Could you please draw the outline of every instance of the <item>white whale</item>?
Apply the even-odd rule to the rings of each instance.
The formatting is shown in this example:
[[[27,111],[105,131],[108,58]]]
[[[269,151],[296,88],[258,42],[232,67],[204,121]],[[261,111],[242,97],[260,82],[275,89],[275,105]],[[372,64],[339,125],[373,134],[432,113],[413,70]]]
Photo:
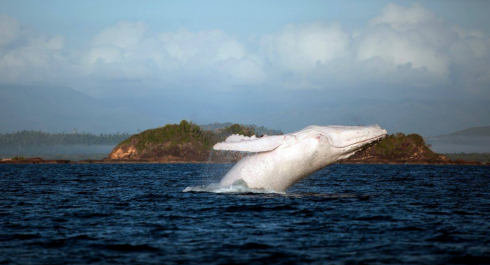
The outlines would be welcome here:
[[[328,165],[352,155],[363,147],[386,136],[387,132],[376,124],[372,126],[309,126],[300,131],[288,134],[275,136],[265,136],[261,138],[233,135],[229,137],[223,142],[215,144],[213,149],[218,150],[243,151],[256,153],[243,158],[230,170],[220,182],[220,186],[227,186],[237,182],[246,183],[249,188],[284,192],[294,184]]]

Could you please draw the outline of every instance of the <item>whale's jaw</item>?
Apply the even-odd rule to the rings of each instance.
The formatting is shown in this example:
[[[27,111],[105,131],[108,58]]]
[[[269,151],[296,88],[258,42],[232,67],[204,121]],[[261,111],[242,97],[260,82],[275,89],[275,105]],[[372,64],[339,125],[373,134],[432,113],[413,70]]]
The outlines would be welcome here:
[[[343,135],[345,135],[345,141],[350,143],[343,146],[335,146],[337,152],[342,153],[340,159],[344,159],[363,149],[375,144],[383,139],[387,135],[387,131],[377,125],[372,126],[360,126],[350,127],[349,129],[345,129]]]
[[[229,137],[225,142],[216,144],[214,148],[218,150],[234,150],[255,152],[259,153],[248,156],[239,161],[226,175],[219,184],[224,186],[231,185],[241,179],[251,188],[284,192],[294,184],[318,170],[341,159],[348,157],[367,145],[379,140],[386,136],[386,131],[376,125],[374,126],[310,126],[300,131],[285,135],[260,138],[237,136]]]

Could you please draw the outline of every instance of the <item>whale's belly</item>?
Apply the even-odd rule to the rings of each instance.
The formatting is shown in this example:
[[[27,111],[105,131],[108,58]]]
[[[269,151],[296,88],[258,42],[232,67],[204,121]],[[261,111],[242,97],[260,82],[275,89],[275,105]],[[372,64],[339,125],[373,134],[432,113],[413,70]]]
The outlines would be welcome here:
[[[292,185],[316,171],[334,162],[334,160],[330,161],[319,150],[317,140],[296,145],[286,148],[264,153],[253,154],[242,159],[225,175],[220,184],[224,186],[233,184],[236,181],[241,180],[245,181],[250,188],[259,189],[272,190],[280,192],[284,192]]]

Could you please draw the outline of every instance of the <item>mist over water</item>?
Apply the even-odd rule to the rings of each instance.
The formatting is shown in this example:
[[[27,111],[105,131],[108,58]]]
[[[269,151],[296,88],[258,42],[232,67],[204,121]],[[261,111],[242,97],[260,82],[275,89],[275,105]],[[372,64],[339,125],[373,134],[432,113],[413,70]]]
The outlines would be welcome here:
[[[0,153],[7,155],[24,155],[29,156],[52,155],[64,155],[87,154],[97,154],[104,153],[109,154],[116,145],[83,145],[60,145],[56,146],[36,147],[25,147],[21,149],[13,147],[0,147]]]

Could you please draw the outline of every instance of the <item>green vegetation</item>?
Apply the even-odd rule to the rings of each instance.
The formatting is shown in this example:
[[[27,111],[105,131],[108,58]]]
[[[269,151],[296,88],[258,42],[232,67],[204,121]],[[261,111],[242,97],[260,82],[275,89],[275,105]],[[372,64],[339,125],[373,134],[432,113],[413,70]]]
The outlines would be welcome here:
[[[14,148],[21,149],[27,147],[31,148],[34,147],[46,147],[66,145],[115,145],[119,143],[130,136],[128,133],[119,134],[121,133],[113,134],[101,134],[97,135],[88,133],[49,133],[38,131],[25,131],[0,134],[0,148]]]
[[[167,144],[171,147],[184,143],[195,142],[200,142],[204,145],[206,149],[210,149],[214,143],[215,135],[214,133],[201,130],[199,126],[195,124],[187,122],[186,120],[182,120],[179,124],[168,124],[162,127],[147,130],[132,136],[124,141],[118,146],[130,144],[136,142],[136,149],[140,152],[144,150],[148,146],[159,144]]]
[[[237,134],[246,136],[250,136],[255,135],[255,131],[251,127],[247,127],[242,125],[237,124],[233,124],[233,125],[218,130],[218,132],[221,132],[227,134]]]
[[[10,160],[17,161],[21,161],[26,159],[22,156],[16,156],[14,157]]]
[[[473,161],[478,162],[489,163],[490,161],[490,153],[465,153],[461,152],[463,153],[459,153],[443,154],[453,160],[458,160]]]
[[[421,154],[423,153],[425,157],[432,157],[436,158],[438,155],[432,152],[429,148],[425,143],[423,137],[417,134],[412,134],[406,135],[402,133],[398,133],[389,135],[379,142],[375,147],[376,152],[384,157],[391,159],[397,159],[403,157],[411,156],[414,154]]]
[[[56,160],[61,159],[74,161],[92,159],[102,159],[106,157],[116,145],[121,146],[134,146],[139,152],[150,149],[154,146],[158,148],[151,151],[168,150],[179,145],[187,145],[187,147],[202,151],[211,150],[213,145],[218,142],[223,140],[228,136],[232,134],[241,134],[250,136],[254,134],[261,135],[258,131],[271,133],[278,132],[262,127],[233,124],[223,127],[213,129],[212,131],[204,130],[197,125],[184,120],[179,124],[170,124],[154,129],[147,130],[141,133],[132,136],[126,133],[108,134],[102,134],[98,135],[87,133],[49,133],[38,131],[24,131],[0,134],[0,159],[4,159],[11,158],[15,156],[38,157],[47,160]],[[179,153],[172,153],[172,155],[179,155]]]
[[[178,124],[168,124],[162,127],[157,128],[144,131],[138,134],[134,135],[120,143],[118,147],[134,144],[136,150],[140,153],[148,147],[159,145],[165,145],[166,150],[167,149],[180,145],[189,143],[192,144],[200,144],[204,150],[211,150],[213,145],[220,141],[224,141],[230,134],[239,134],[247,136],[257,135],[253,128],[255,127],[237,124],[232,124],[227,127],[216,129],[213,131],[204,130],[199,126],[191,122],[183,120]]]
[[[184,120],[177,124],[169,124],[163,127],[152,129],[130,137],[115,148],[109,157],[113,159],[165,159],[168,161],[202,161],[208,158],[209,154],[214,144],[224,140],[231,134],[239,134],[249,136],[256,134],[252,127],[236,124],[232,124],[226,127],[208,131],[204,130],[199,126]],[[359,152],[349,159],[353,161],[360,161],[364,162],[375,161],[389,161],[402,163],[415,162],[424,162],[445,163],[450,160],[445,157],[437,154],[431,151],[421,136],[417,134],[406,135],[401,133],[397,133],[386,137],[375,145],[370,146]]]
[[[251,125],[239,125],[239,126],[243,127],[248,128],[247,131],[251,131],[255,132],[251,135],[263,136],[261,135],[281,135],[284,133],[280,130],[269,129],[263,126],[258,126],[253,124]],[[199,125],[201,129],[205,130],[206,131],[211,131],[218,132],[221,130],[235,126],[239,124],[234,124],[227,122],[229,123],[215,123],[203,125]]]

